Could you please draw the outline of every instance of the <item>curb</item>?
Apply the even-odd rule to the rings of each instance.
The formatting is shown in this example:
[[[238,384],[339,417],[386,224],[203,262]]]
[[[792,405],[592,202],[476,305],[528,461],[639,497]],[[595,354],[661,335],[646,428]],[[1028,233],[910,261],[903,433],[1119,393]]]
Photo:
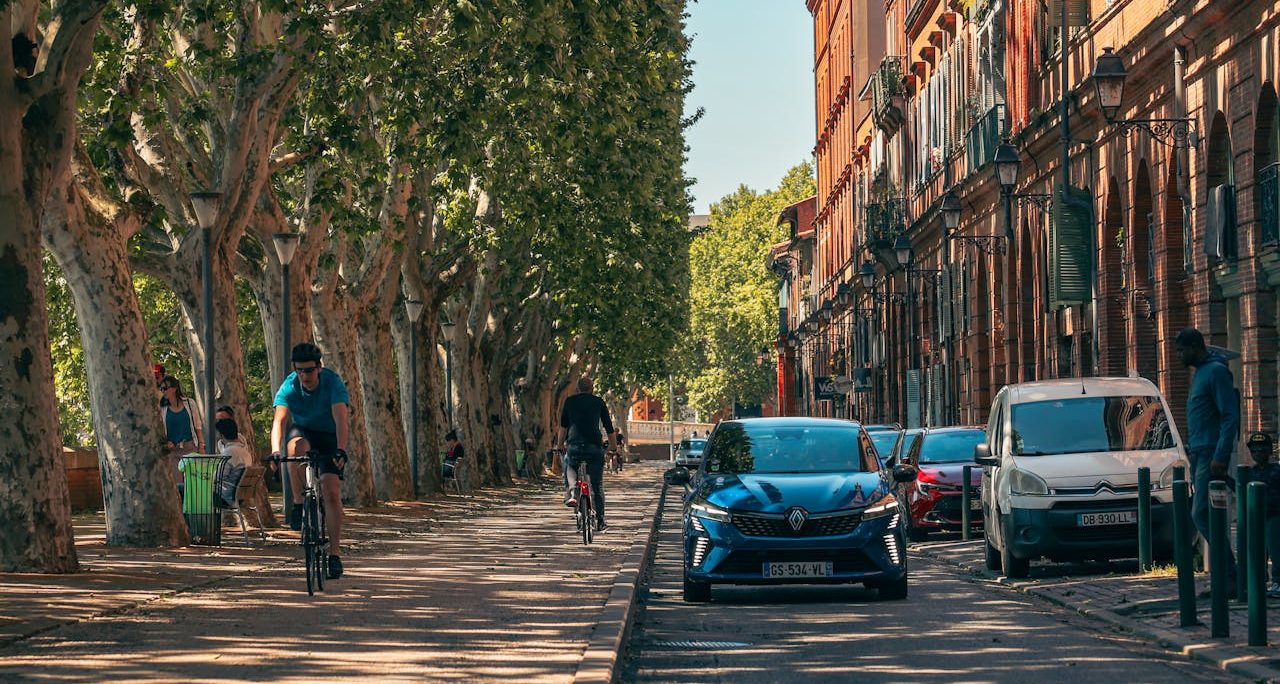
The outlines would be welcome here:
[[[1211,642],[1207,636],[1204,640],[1189,640],[1190,635],[1161,627],[1152,626],[1103,608],[1095,608],[1074,604],[1033,585],[1012,582],[1007,578],[982,568],[934,553],[925,548],[917,546],[909,550],[936,561],[961,569],[1023,594],[1072,611],[1082,616],[1117,627],[1154,643],[1162,648],[1174,651],[1194,661],[1212,665],[1225,672],[1250,678],[1256,681],[1275,682],[1280,680],[1280,670],[1257,662],[1264,657],[1256,648],[1231,646]]]
[[[614,680],[634,622],[636,601],[641,581],[647,573],[652,557],[668,488],[665,482],[659,492],[648,503],[656,504],[652,521],[647,534],[637,535],[626,555],[579,665],[573,681],[583,684],[611,684]]]

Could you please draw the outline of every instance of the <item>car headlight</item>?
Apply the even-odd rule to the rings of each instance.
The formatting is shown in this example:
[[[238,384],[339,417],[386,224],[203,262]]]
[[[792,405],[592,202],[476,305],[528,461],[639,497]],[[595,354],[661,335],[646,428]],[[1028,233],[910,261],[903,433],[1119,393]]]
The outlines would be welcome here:
[[[878,518],[890,515],[898,512],[899,505],[897,499],[891,494],[880,499],[873,505],[865,509],[862,513],[862,519],[866,520]]]
[[[710,503],[703,499],[698,499],[690,504],[690,508],[693,515],[711,520],[727,523],[732,522],[732,517],[730,511]]]
[[[1157,481],[1153,485],[1153,489],[1171,489],[1174,479],[1174,468],[1179,467],[1186,468],[1186,463],[1182,461],[1177,461],[1164,469],[1161,473]]]
[[[1013,469],[1009,475],[1010,492],[1015,495],[1048,495],[1049,489],[1046,482],[1035,474],[1023,470]]]
[[[927,483],[922,481],[918,481],[917,484],[920,492],[926,494],[931,492],[943,490],[945,487],[941,485],[932,483]]]

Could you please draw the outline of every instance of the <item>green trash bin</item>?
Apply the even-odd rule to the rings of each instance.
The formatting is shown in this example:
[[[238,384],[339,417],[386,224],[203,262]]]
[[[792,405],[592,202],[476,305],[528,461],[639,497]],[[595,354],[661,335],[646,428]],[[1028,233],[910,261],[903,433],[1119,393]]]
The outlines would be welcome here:
[[[228,458],[219,454],[188,454],[179,461],[178,468],[183,474],[183,513],[188,525],[192,544],[213,545],[221,545],[221,511],[214,507],[214,489],[223,464]]]
[[[524,466],[526,455],[525,450],[515,450],[515,457],[517,468],[517,473],[524,474]]]

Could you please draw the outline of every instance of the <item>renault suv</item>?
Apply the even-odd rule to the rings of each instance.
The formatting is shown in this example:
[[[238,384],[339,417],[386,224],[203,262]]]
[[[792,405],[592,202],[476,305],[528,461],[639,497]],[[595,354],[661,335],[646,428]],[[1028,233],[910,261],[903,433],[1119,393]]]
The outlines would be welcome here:
[[[721,422],[709,438],[703,462],[685,502],[683,521],[684,555],[684,599],[695,603],[710,600],[712,584],[860,583],[878,590],[883,599],[905,599],[908,579],[903,510],[893,492],[895,481],[906,482],[915,478],[911,466],[900,466],[892,472],[882,469],[868,433],[856,422],[834,419],[796,418],[760,418]],[[689,477],[679,470],[678,480]]]

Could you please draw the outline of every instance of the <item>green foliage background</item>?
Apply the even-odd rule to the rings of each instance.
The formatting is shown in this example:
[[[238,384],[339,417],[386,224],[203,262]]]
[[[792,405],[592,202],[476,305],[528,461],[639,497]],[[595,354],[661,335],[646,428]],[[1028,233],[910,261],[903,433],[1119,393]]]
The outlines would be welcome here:
[[[777,333],[778,307],[778,279],[767,269],[767,254],[772,245],[788,237],[786,228],[776,224],[782,208],[816,193],[812,164],[805,162],[790,169],[776,188],[759,194],[744,185],[712,205],[709,225],[690,245],[690,326],[678,345],[679,378],[686,390],[689,405],[706,417],[737,402],[754,403],[772,395],[776,370],[772,364],[756,365],[756,354],[762,347],[771,349]]]

